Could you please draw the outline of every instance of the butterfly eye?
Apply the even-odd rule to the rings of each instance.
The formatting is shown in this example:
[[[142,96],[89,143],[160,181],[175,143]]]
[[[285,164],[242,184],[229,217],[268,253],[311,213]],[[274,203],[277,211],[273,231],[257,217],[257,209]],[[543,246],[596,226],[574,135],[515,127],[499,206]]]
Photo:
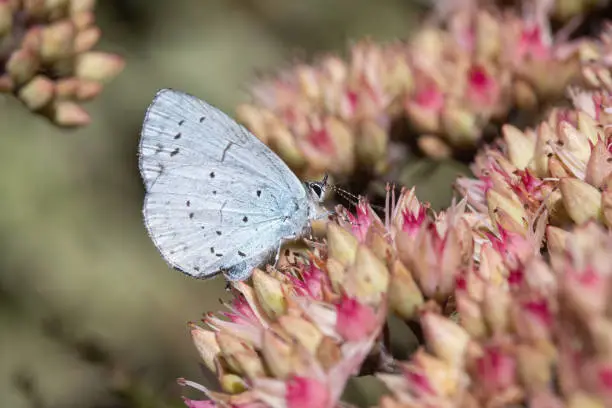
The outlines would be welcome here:
[[[313,182],[308,185],[311,192],[319,201],[323,201],[325,192],[325,189],[321,182]]]

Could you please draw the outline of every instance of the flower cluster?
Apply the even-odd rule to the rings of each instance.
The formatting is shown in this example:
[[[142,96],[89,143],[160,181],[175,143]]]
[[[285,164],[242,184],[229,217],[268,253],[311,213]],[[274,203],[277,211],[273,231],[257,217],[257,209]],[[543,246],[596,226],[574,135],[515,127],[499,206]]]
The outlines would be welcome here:
[[[612,387],[610,380],[612,369],[612,320],[611,315],[612,265],[609,254],[612,249],[612,236],[595,223],[589,223],[571,233],[549,226],[548,235],[550,261],[546,262],[538,253],[524,257],[514,254],[521,262],[507,262],[494,248],[484,260],[490,244],[483,246],[480,266],[466,272],[456,292],[456,300],[459,323],[431,312],[424,313],[422,317],[427,349],[420,349],[407,363],[400,363],[401,374],[379,376],[393,394],[381,399],[380,407],[494,407],[515,406],[546,407],[603,407],[612,405]]]
[[[235,299],[222,319],[210,314],[205,320],[209,329],[193,326],[194,341],[207,366],[217,374],[223,393],[215,393],[182,379],[182,383],[202,389],[212,401],[185,401],[192,408],[222,406],[267,407],[336,406],[347,378],[358,373],[368,358],[377,357],[378,376],[388,387],[392,395],[381,398],[380,407],[465,407],[525,405],[532,406],[606,406],[612,403],[612,390],[607,379],[610,371],[612,263],[609,258],[612,235],[594,220],[573,223],[583,225],[572,232],[550,224],[546,206],[532,215],[527,227],[515,222],[503,208],[489,212],[469,211],[469,197],[436,214],[416,198],[414,189],[403,189],[396,200],[390,188],[383,221],[365,200],[359,201],[354,214],[338,206],[336,220],[327,224],[326,239],[320,243],[311,243],[313,250],[305,254],[286,253],[276,269],[254,270],[252,284],[234,283]],[[405,362],[395,361],[386,348],[384,321],[388,311],[421,327],[426,346]],[[488,192],[482,196],[487,210],[489,201],[504,202]]]
[[[476,212],[500,224],[506,230],[527,234],[533,220],[545,210],[548,214],[548,224],[559,226],[584,223],[592,218],[612,226],[612,220],[607,209],[612,199],[610,189],[612,164],[611,139],[607,131],[609,95],[601,92],[590,93],[573,90],[575,109],[557,109],[544,121],[535,128],[522,131],[510,125],[505,125],[502,132],[503,138],[494,146],[490,146],[477,156],[472,168],[477,179],[463,178],[457,179],[457,186]]]
[[[448,303],[454,292],[458,274],[472,263],[475,243],[479,240],[479,234],[470,226],[473,222],[466,210],[466,201],[451,205],[448,209],[437,214],[428,210],[428,205],[418,201],[414,188],[410,190],[403,189],[396,201],[392,190],[388,194],[388,206],[384,223],[380,219],[368,204],[363,200],[358,204],[354,215],[340,209],[337,212],[343,216],[337,221],[361,243],[368,246],[381,257],[386,259],[390,271],[389,306],[391,311],[404,320],[409,321],[418,320],[419,311],[425,308],[430,309],[435,305],[435,310],[452,310],[452,303]]]
[[[367,41],[354,44],[347,62],[333,55],[322,58],[314,65],[298,64],[273,77],[262,80],[252,87],[253,102],[239,106],[236,113],[239,119],[282,157],[301,177],[316,178],[325,170],[341,178],[351,176],[355,171],[381,173],[403,158],[394,154],[390,139],[391,125],[407,119],[409,131],[401,137],[406,141],[415,133],[418,146],[426,154],[433,157],[448,157],[460,151],[473,149],[483,137],[483,133],[490,123],[503,123],[511,109],[518,108],[527,112],[537,112],[562,96],[567,85],[581,77],[581,62],[594,46],[586,40],[570,42],[561,37],[554,39],[547,18],[551,8],[540,7],[530,11],[527,18],[514,13],[468,7],[457,9],[445,16],[443,24],[425,24],[409,42],[382,46]]]
[[[459,177],[455,186],[463,198],[438,213],[416,198],[415,189],[402,189],[396,198],[395,189],[388,186],[383,218],[366,199],[360,199],[353,212],[338,206],[321,239],[308,243],[308,250],[285,253],[276,267],[254,271],[251,283],[233,283],[233,298],[228,311],[205,317],[206,327],[192,326],[193,339],[207,367],[217,375],[222,391],[216,393],[186,379],[180,382],[204,390],[210,401],[185,400],[188,407],[337,407],[348,377],[374,371],[390,392],[380,399],[380,408],[495,407],[575,408],[612,406],[612,104],[609,26],[597,40],[573,44],[553,41],[540,9],[532,20],[479,8],[465,8],[445,16],[445,27],[424,27],[410,44],[381,47],[366,41],[354,46],[349,64],[335,57],[324,58],[315,66],[301,65],[255,87],[256,103],[239,107],[239,117],[303,176],[313,177],[326,170],[342,177],[364,167],[380,172],[390,165],[390,122],[404,116],[420,134],[418,145],[432,156],[444,155],[458,148],[475,145],[488,122],[504,119],[512,106],[529,112],[567,94],[572,106],[552,108],[537,126],[522,130],[510,124],[502,125],[500,138],[481,149],[472,163],[473,178]],[[390,347],[386,315],[392,313],[414,329],[423,346],[406,361],[396,360]],[[585,88],[566,87],[573,78]]]
[[[233,285],[234,298],[227,312],[207,316],[204,320],[208,328],[192,325],[193,339],[207,367],[216,374],[223,392],[213,392],[189,381],[181,380],[181,384],[193,386],[205,392],[212,401],[186,400],[187,406],[195,408],[230,405],[240,407],[333,407],[338,402],[347,380],[358,373],[363,362],[373,351],[387,314],[387,293],[389,274],[384,262],[369,247],[357,244],[357,240],[336,224],[330,224],[327,236],[327,245],[309,253],[309,259],[295,254],[288,250],[279,261],[279,269],[269,268],[267,272],[255,269],[250,285],[241,282]]]
[[[233,283],[234,299],[229,306],[229,312],[206,316],[204,320],[208,328],[192,325],[192,333],[196,346],[209,369],[216,373],[223,392],[218,394],[184,379],[181,383],[203,390],[212,402],[185,400],[191,408],[228,404],[234,406],[256,406],[297,407],[306,406],[329,407],[335,406],[348,378],[358,373],[367,358],[374,361],[374,370],[390,362],[385,337],[381,332],[389,309],[405,321],[418,322],[421,311],[452,312],[455,306],[447,300],[453,295],[460,271],[471,265],[475,236],[465,210],[466,202],[462,202],[441,213],[429,215],[426,206],[418,201],[413,190],[402,190],[397,201],[390,190],[385,220],[381,220],[365,200],[360,200],[355,215],[338,206],[336,222],[328,222],[324,243],[312,243],[314,250],[302,255],[286,251],[276,268],[268,267],[267,272],[255,269],[251,284]]]
[[[101,32],[96,25],[93,11],[94,0],[29,1],[22,0],[1,0],[0,8],[0,92],[12,93],[30,110],[45,116],[58,126],[73,127],[87,125],[91,119],[80,103],[95,98],[102,90],[104,82],[116,76],[124,67],[124,61],[118,56],[92,50],[100,38]]]
[[[606,0],[602,1],[598,0],[554,0],[552,7],[552,18],[557,21],[570,21],[572,18],[579,17],[595,10],[609,2]]]
[[[543,7],[549,10],[551,20],[555,22],[567,22],[574,18],[583,18],[587,13],[596,12],[609,2],[606,0],[535,0],[528,3],[522,0],[434,0],[433,4],[436,8],[438,13],[448,13],[448,10],[454,10],[468,7],[479,8],[494,7],[514,7],[519,10],[527,4],[531,3],[532,7]]]
[[[592,43],[592,47],[585,49],[581,70],[582,82],[584,86],[594,90],[604,90],[609,92],[612,88],[612,77],[610,70],[612,67],[612,26],[609,22],[605,22],[601,33],[596,41]]]

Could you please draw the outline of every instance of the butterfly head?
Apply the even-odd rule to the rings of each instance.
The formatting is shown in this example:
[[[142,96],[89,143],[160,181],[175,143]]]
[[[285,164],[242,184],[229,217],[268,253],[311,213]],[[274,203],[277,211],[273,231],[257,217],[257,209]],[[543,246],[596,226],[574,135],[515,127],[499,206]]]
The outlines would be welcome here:
[[[321,181],[311,182],[306,182],[306,188],[311,200],[312,201],[319,204],[325,200],[328,187],[329,187],[327,180],[328,180],[328,176],[326,173]]]

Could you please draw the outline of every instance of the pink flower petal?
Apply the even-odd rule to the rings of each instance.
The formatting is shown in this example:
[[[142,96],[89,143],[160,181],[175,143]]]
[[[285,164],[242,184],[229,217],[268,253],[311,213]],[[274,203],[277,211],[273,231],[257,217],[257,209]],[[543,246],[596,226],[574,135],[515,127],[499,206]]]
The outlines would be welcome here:
[[[366,338],[376,327],[377,323],[376,316],[371,308],[358,302],[356,298],[350,298],[345,296],[336,306],[337,315],[336,328],[337,332],[347,341],[356,341]]]
[[[316,407],[325,408],[330,405],[330,396],[326,386],[315,380],[303,377],[295,376],[288,380],[286,394],[287,408],[305,408]]]

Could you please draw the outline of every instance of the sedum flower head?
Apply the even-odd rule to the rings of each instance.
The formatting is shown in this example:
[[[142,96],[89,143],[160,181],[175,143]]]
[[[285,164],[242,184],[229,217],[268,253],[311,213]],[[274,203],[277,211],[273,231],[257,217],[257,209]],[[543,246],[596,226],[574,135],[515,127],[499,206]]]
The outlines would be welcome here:
[[[494,271],[482,262],[487,247],[482,248],[480,266],[467,271],[464,279],[472,283],[459,285],[457,291],[458,322],[431,312],[422,317],[427,348],[419,351],[405,364],[401,374],[379,374],[381,379],[392,393],[392,397],[383,397],[380,406],[405,406],[415,407],[566,406],[570,407],[585,406],[602,407],[612,405],[612,390],[609,380],[612,327],[609,312],[611,304],[609,295],[612,288],[612,266],[610,255],[612,248],[612,235],[600,226],[592,222],[565,234],[562,245],[550,250],[550,261],[537,254],[527,259],[518,266],[501,261]]]
[[[582,81],[584,86],[591,89],[608,91],[612,90],[612,77],[610,73],[610,64],[612,52],[612,26],[609,21],[605,21],[598,38],[587,48],[583,49],[583,62],[581,67]]]
[[[238,106],[238,118],[262,140],[269,145],[303,178],[317,177],[326,170],[340,178],[350,177],[356,170],[377,174],[383,173],[403,158],[392,152],[398,150],[389,139],[392,124],[407,120],[407,130],[399,137],[406,142],[415,137],[421,150],[431,157],[445,157],[476,147],[489,123],[503,121],[513,107],[534,112],[563,96],[566,85],[581,76],[581,61],[593,46],[585,40],[573,42],[553,38],[548,22],[551,7],[541,7],[519,13],[472,7],[459,7],[444,15],[443,24],[424,24],[409,42],[379,45],[366,40],[353,45],[346,61],[334,56],[323,57],[311,65],[299,63],[273,76],[261,80],[251,88],[252,102]]]
[[[305,255],[285,254],[277,267],[254,271],[251,283],[233,283],[234,298],[226,311],[205,317],[206,328],[192,325],[193,340],[206,366],[217,375],[222,392],[214,392],[184,379],[180,383],[202,389],[210,401],[185,400],[188,407],[199,408],[208,406],[269,407],[337,406],[348,377],[357,375],[371,357],[378,357],[377,376],[392,392],[381,400],[380,407],[481,407],[521,405],[532,406],[606,406],[612,403],[609,380],[612,331],[610,292],[612,288],[612,234],[594,219],[567,230],[548,224],[547,210],[535,217],[526,229],[508,230],[503,218],[488,218],[489,214],[469,209],[467,198],[436,214],[416,198],[414,189],[402,189],[397,200],[390,188],[382,219],[363,198],[352,213],[338,206],[336,221],[328,223],[325,241],[311,244],[313,249]],[[396,361],[385,347],[386,330],[382,330],[388,311],[421,328],[424,346],[406,362]],[[484,194],[484,201],[495,199],[491,194]]]
[[[500,139],[482,148],[472,164],[474,178],[460,177],[455,184],[462,198],[438,213],[417,199],[415,189],[388,189],[383,213],[361,198],[352,211],[337,206],[334,220],[326,223],[324,237],[300,252],[285,252],[275,267],[254,270],[251,281],[232,283],[232,299],[223,311],[205,316],[203,326],[191,324],[192,339],[205,365],[216,375],[221,391],[212,391],[184,378],[179,383],[200,389],[209,400],[184,400],[188,407],[337,407],[348,378],[373,371],[389,390],[379,407],[612,407],[612,234],[612,143],[610,130],[612,111],[608,29],[595,41],[570,42],[552,34],[548,17],[563,19],[564,2],[534,2],[519,13],[465,1],[441,11],[442,23],[424,25],[409,43],[382,46],[366,41],[355,44],[347,61],[328,55],[312,65],[298,64],[273,77],[262,80],[252,88],[253,102],[238,107],[239,118],[303,177],[315,177],[328,170],[340,179],[361,171],[381,174],[394,164],[390,136],[391,124],[405,120],[417,135],[417,145],[428,155],[441,158],[478,145],[488,124],[503,123],[512,108],[534,113],[567,93],[573,106],[553,108],[536,127],[521,130],[510,124],[501,125]],[[390,347],[387,313],[393,313],[409,325],[423,345],[406,361],[395,360]],[[577,80],[585,90],[566,86]]]
[[[337,208],[337,221],[327,223],[325,241],[312,244],[314,249],[306,256],[287,253],[280,259],[278,269],[254,270],[251,283],[238,282],[233,284],[234,299],[227,305],[228,311],[208,315],[204,320],[207,327],[192,325],[192,336],[205,365],[216,374],[222,389],[221,393],[212,392],[195,383],[183,380],[183,384],[201,389],[215,404],[262,404],[273,407],[308,406],[335,407],[348,378],[358,373],[365,360],[375,359],[382,365],[388,357],[381,331],[389,310],[407,321],[421,321],[421,315],[434,316],[431,312],[454,310],[448,298],[453,294],[459,271],[472,263],[474,235],[465,212],[465,201],[441,213],[429,215],[424,204],[418,202],[414,190],[402,190],[397,200],[390,188],[384,219],[380,218],[366,200],[361,199],[353,214],[342,207]],[[301,405],[316,401],[321,405]]]
[[[217,375],[222,392],[213,392],[189,381],[181,380],[182,384],[193,386],[205,392],[211,402],[187,400],[187,405],[193,407],[205,406],[286,407],[334,407],[338,402],[347,380],[359,371],[362,364],[371,351],[383,325],[386,315],[388,272],[383,262],[377,259],[370,249],[351,240],[334,224],[329,224],[328,245],[311,252],[309,261],[289,253],[281,259],[279,270],[269,267],[267,272],[255,268],[250,285],[243,282],[234,283],[232,290],[234,297],[226,312],[208,315],[204,320],[208,328],[192,325],[193,340],[206,366]]]
[[[574,224],[579,225],[591,220],[610,225],[609,210],[610,193],[608,188],[612,166],[612,155],[610,147],[608,110],[609,96],[606,92],[588,92],[571,90],[575,109],[557,109],[535,128],[522,131],[509,125],[502,128],[503,140],[478,155],[472,168],[477,179],[461,178],[457,181],[458,189],[466,196],[470,205],[478,212],[499,223],[504,229],[527,234],[536,218],[546,211],[548,223],[561,227]]]
[[[90,123],[90,117],[80,104],[96,97],[102,90],[104,82],[114,78],[124,67],[123,59],[115,55],[92,50],[101,36],[100,28],[95,25],[94,6],[96,1],[90,0],[31,1],[5,0],[0,2],[0,62],[2,69],[0,75],[0,91],[13,94],[31,111],[44,116],[60,127],[76,127]]]
[[[436,214],[428,209],[428,205],[419,202],[413,190],[402,189],[397,199],[392,191],[388,191],[387,204],[384,221],[379,218],[372,208],[363,199],[357,206],[355,215],[339,211],[345,218],[339,222],[350,239],[370,248],[380,259],[384,259],[390,272],[389,305],[392,311],[405,320],[416,320],[429,299],[444,309],[454,290],[459,271],[471,264],[475,237],[465,212],[465,201],[453,205],[445,211]],[[330,258],[335,258],[330,250]]]

